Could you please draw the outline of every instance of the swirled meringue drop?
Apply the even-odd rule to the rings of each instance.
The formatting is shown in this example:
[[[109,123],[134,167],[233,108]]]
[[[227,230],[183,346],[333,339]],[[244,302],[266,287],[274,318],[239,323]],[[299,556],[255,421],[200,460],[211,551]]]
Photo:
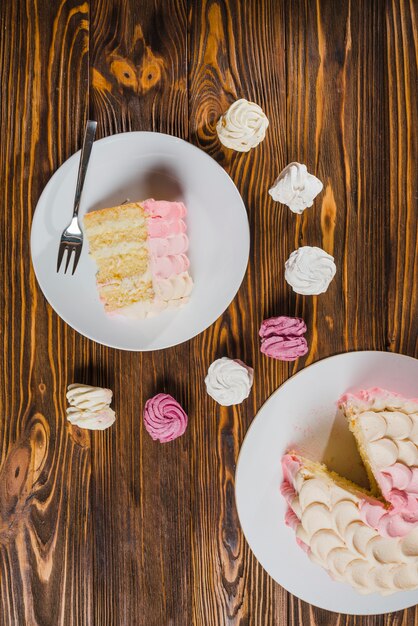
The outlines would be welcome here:
[[[223,406],[229,406],[239,404],[249,396],[253,382],[253,369],[249,367],[239,360],[232,360],[227,357],[223,357],[216,360],[210,365],[205,381],[207,392],[216,402]]]
[[[115,413],[110,407],[113,394],[110,389],[102,388],[81,384],[69,384],[66,396],[70,406],[67,409],[67,420],[81,428],[92,430],[103,430],[111,426],[115,421]]]
[[[269,193],[274,200],[287,205],[293,213],[301,214],[307,208],[312,206],[314,198],[323,190],[323,183],[316,177],[308,172],[306,165],[296,162],[292,162],[284,168],[284,169],[279,175]]]
[[[148,400],[145,404],[143,418],[145,427],[153,440],[158,440],[162,443],[170,442],[183,434],[187,427],[188,419],[187,415],[179,403],[169,394],[160,393]]]
[[[296,293],[304,295],[317,295],[326,292],[336,272],[336,266],[334,262],[334,258],[319,247],[303,246],[292,252],[285,264],[285,278],[287,282],[293,289]]]
[[[239,99],[229,107],[227,111],[219,120],[216,127],[219,139],[225,147],[241,152],[247,152],[263,141],[269,122],[266,116],[260,106],[245,99]]]

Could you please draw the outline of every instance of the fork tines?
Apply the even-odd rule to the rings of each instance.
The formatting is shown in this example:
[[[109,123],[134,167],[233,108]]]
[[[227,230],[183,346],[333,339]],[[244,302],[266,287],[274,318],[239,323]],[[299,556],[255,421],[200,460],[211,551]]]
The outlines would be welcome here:
[[[57,262],[57,271],[58,273],[63,259],[64,253],[67,252],[67,257],[65,265],[64,273],[66,273],[69,266],[73,251],[74,253],[74,260],[72,272],[73,275],[78,264],[81,253],[82,246],[82,242],[70,242],[61,241],[60,243]]]

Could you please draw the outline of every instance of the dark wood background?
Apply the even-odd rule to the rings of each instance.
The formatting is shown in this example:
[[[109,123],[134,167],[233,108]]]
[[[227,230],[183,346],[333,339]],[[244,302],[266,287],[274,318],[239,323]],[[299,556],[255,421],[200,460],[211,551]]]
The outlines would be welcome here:
[[[234,501],[234,470],[240,446],[252,418],[268,396],[297,369],[329,355],[352,349],[392,350],[418,357],[417,151],[417,84],[418,8],[416,0],[144,0],[3,0],[0,4],[0,228],[0,568],[1,626],[231,626],[315,625],[320,626],[417,626],[418,612],[413,609],[386,616],[353,619],[316,609],[287,594],[258,565],[241,534]],[[159,130],[187,139],[213,156],[235,180],[248,209],[252,238],[249,268],[237,298],[215,324],[194,340],[163,352],[139,354],[109,350],[82,337],[63,323],[47,304],[36,283],[30,260],[29,239],[32,216],[40,193],[53,172],[79,148],[86,117],[97,119],[99,136],[130,130]],[[223,150],[214,128],[221,113],[239,96],[260,103],[271,121],[265,142],[247,155]],[[317,298],[296,296],[284,282],[284,262],[292,250],[303,244],[318,245],[335,255],[338,273],[327,293]],[[75,381],[111,387],[118,421],[110,430],[93,434],[70,428],[65,418],[66,385]],[[303,315],[308,324],[309,355],[292,365],[260,356],[257,333],[262,318],[275,314]],[[212,359],[224,355],[240,358],[255,368],[255,383],[249,400],[235,408],[221,408],[206,395],[203,379]],[[272,201],[266,192],[280,170],[293,159],[303,162],[324,181],[324,191],[313,207],[300,217]],[[143,428],[141,416],[145,399],[159,391],[171,392],[185,407],[190,415],[187,434],[167,446],[153,442]]]

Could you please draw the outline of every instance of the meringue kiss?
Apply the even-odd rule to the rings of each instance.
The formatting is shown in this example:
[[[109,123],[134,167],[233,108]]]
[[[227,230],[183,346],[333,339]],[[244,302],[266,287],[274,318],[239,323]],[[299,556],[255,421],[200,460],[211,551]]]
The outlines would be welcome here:
[[[336,266],[334,262],[334,258],[319,247],[304,246],[299,248],[292,253],[285,264],[285,278],[287,282],[293,289],[296,293],[304,295],[317,295],[326,292],[336,272]]]
[[[239,99],[231,105],[224,115],[223,114],[219,120],[216,127],[219,139],[225,147],[241,152],[247,152],[263,141],[269,122],[261,107],[255,103],[243,99]]]
[[[249,367],[239,360],[232,360],[227,357],[223,357],[216,360],[210,365],[205,381],[208,395],[209,395],[222,406],[229,406],[239,404],[249,396],[253,381],[253,369]]]

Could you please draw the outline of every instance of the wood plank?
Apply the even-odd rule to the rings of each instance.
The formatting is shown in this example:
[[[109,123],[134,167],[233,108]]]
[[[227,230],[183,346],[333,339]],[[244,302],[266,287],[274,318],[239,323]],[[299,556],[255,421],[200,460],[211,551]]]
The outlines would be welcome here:
[[[191,620],[190,550],[190,437],[188,431],[180,440],[164,445],[152,441],[142,426],[142,412],[146,400],[158,392],[170,392],[188,411],[193,421],[192,391],[187,382],[189,367],[189,343],[159,352],[138,354],[118,352],[94,346],[95,361],[105,368],[115,392],[117,419],[115,428],[94,438],[92,497],[94,544],[95,623],[110,625],[190,624]],[[99,121],[98,136],[129,130],[154,130],[187,138],[187,26],[186,2],[182,0],[170,3],[170,12],[163,0],[139,3],[134,0],[95,0],[91,5],[91,114]]]
[[[325,183],[320,202],[298,219],[295,245],[319,245],[335,256],[338,270],[336,277],[327,293],[315,299],[304,298],[297,306],[305,320],[311,320],[311,350],[305,363],[345,350],[362,349],[385,350],[388,346],[388,304],[400,290],[391,279],[399,261],[390,261],[393,237],[388,228],[389,220],[399,219],[398,212],[390,201],[391,189],[388,173],[390,155],[398,140],[392,130],[390,107],[386,105],[388,94],[385,53],[388,43],[386,28],[388,18],[383,2],[348,2],[341,4],[311,1],[287,3],[287,54],[286,58],[288,98],[287,122],[288,160],[304,161]],[[345,618],[314,608],[293,597],[291,612],[295,623],[328,624],[373,624],[412,623],[417,615],[412,610],[390,616]],[[411,53],[405,40],[396,50],[407,57]],[[410,237],[416,242],[416,221]],[[416,320],[418,311],[416,306],[411,318]],[[399,10],[398,2],[394,4],[395,13]]]
[[[86,3],[64,0],[60,4],[28,1],[0,4],[1,41],[0,50],[1,98],[0,102],[1,150],[1,185],[0,246],[1,288],[0,325],[2,336],[0,359],[2,382],[0,386],[0,531],[1,623],[6,625],[91,624],[92,609],[90,528],[88,523],[90,467],[89,439],[66,427],[65,412],[65,388],[82,344],[75,335],[50,309],[36,284],[30,261],[29,238],[31,219],[38,197],[50,175],[79,145],[87,109],[88,67],[88,7]]]
[[[225,316],[201,338],[202,367],[196,370],[196,388],[208,365],[218,355],[238,356],[257,366],[253,394],[248,404],[235,410],[221,409],[203,397],[199,398],[201,414],[211,421],[209,427],[196,428],[197,447],[205,440],[218,442],[194,468],[195,480],[200,487],[211,479],[210,495],[196,488],[193,519],[197,519],[194,546],[195,581],[204,576],[204,593],[195,584],[196,606],[194,614],[196,624],[207,614],[210,625],[219,623],[226,614],[231,623],[253,623],[257,610],[250,601],[268,597],[267,606],[255,623],[328,624],[374,624],[402,620],[402,612],[392,617],[350,618],[315,609],[291,597],[288,606],[279,587],[265,580],[258,565],[247,569],[246,549],[236,528],[235,508],[229,496],[240,441],[253,414],[273,389],[290,374],[290,367],[260,359],[255,332],[262,317],[274,314],[302,315],[309,325],[310,352],[292,371],[328,355],[352,349],[385,349],[387,332],[388,256],[389,185],[386,175],[389,149],[388,113],[385,105],[386,93],[385,66],[382,51],[386,49],[385,14],[382,3],[353,3],[297,2],[285,3],[285,17],[271,21],[262,38],[246,32],[261,20],[268,3],[247,4],[246,20],[241,22],[241,3],[229,2],[226,8],[215,3],[200,2],[192,11],[190,61],[191,138],[221,162],[236,182],[249,209],[253,254],[244,288]],[[265,145],[257,149],[260,161],[272,132],[275,140],[259,171],[252,177],[247,155],[224,153],[216,140],[215,125],[220,113],[239,96],[249,97],[264,105],[271,122]],[[283,265],[291,251],[301,245],[319,245],[335,255],[339,271],[328,292],[318,298],[302,298],[290,293],[283,280]],[[313,208],[300,218],[269,200],[266,191],[281,168],[293,159],[303,162],[324,181],[324,192]],[[285,98],[269,87],[272,108],[249,85],[267,84],[274,69],[285,88]],[[280,54],[275,47],[280,40],[286,44],[285,68],[280,76]],[[270,47],[269,33],[274,31],[274,46]],[[251,47],[241,47],[241,41],[251,41]],[[250,208],[258,202],[255,219]],[[209,534],[212,527],[219,528],[216,536]],[[414,612],[408,611],[405,618],[413,619]],[[225,528],[232,530],[230,543]],[[279,131],[285,126],[285,140]],[[253,56],[259,60],[254,66],[251,62]],[[412,244],[417,230],[411,231]]]
[[[389,142],[387,158],[389,239],[390,243],[388,250],[389,299],[388,316],[388,349],[418,357],[418,174],[418,136],[416,126],[418,115],[418,10],[417,3],[400,0],[388,2],[385,19],[386,37],[385,76],[387,85]]]
[[[239,449],[248,426],[262,403],[291,373],[320,358],[349,349],[388,349],[418,356],[417,235],[417,50],[417,7],[413,0],[332,3],[319,0],[173,1],[169,8],[164,1],[107,0],[44,2],[0,2],[0,60],[1,88],[0,197],[0,281],[0,372],[0,625],[57,625],[250,625],[385,626],[418,623],[417,609],[369,618],[339,616],[310,606],[290,596],[266,575],[247,547],[240,530],[234,500],[234,472]],[[158,130],[192,140],[222,164],[238,185],[248,209],[252,240],[249,270],[236,300],[211,328],[194,340],[168,351],[142,354],[118,352],[87,341],[64,324],[46,304],[30,267],[29,228],[37,198],[52,172],[79,147],[87,109],[99,122],[99,136],[127,130]],[[65,417],[65,386],[74,380],[111,387],[115,392],[116,425],[108,431],[91,435],[68,427]],[[271,121],[264,144],[247,155],[224,150],[216,138],[215,122],[231,102],[242,96],[260,103]],[[318,298],[295,297],[283,279],[284,262],[292,250],[303,244],[320,245],[335,255],[339,271],[329,291]],[[309,325],[310,354],[294,364],[275,363],[259,354],[257,331],[262,318],[276,314],[302,315]],[[203,381],[210,362],[222,355],[241,358],[256,369],[252,396],[239,407],[221,408],[206,395]],[[284,165],[294,159],[305,162],[325,182],[325,191],[301,218],[271,200],[266,191]],[[181,439],[166,446],[152,441],[142,427],[144,400],[160,390],[172,393],[190,413],[189,429]]]
[[[262,625],[282,623],[287,611],[286,593],[271,580],[256,562],[240,531],[234,499],[235,464],[243,437],[256,411],[268,396],[289,374],[289,366],[282,363],[270,363],[259,353],[257,332],[263,317],[291,311],[291,299],[284,284],[281,263],[288,242],[287,225],[289,216],[270,205],[268,190],[286,157],[284,114],[286,107],[284,51],[285,41],[283,6],[275,2],[239,2],[217,3],[204,0],[190,4],[189,92],[190,130],[191,140],[214,157],[232,177],[242,195],[248,211],[251,234],[251,250],[249,268],[239,295],[220,319],[194,342],[195,365],[190,383],[194,391],[196,411],[200,418],[192,424],[194,454],[192,470],[192,535],[194,596],[193,623],[214,626],[220,624]],[[223,148],[217,138],[215,127],[220,115],[240,96],[261,104],[271,123],[265,141],[251,153],[236,153]],[[250,399],[237,407],[222,408],[207,396],[203,382],[208,366],[216,358],[224,355],[242,360],[255,368],[255,381]]]

